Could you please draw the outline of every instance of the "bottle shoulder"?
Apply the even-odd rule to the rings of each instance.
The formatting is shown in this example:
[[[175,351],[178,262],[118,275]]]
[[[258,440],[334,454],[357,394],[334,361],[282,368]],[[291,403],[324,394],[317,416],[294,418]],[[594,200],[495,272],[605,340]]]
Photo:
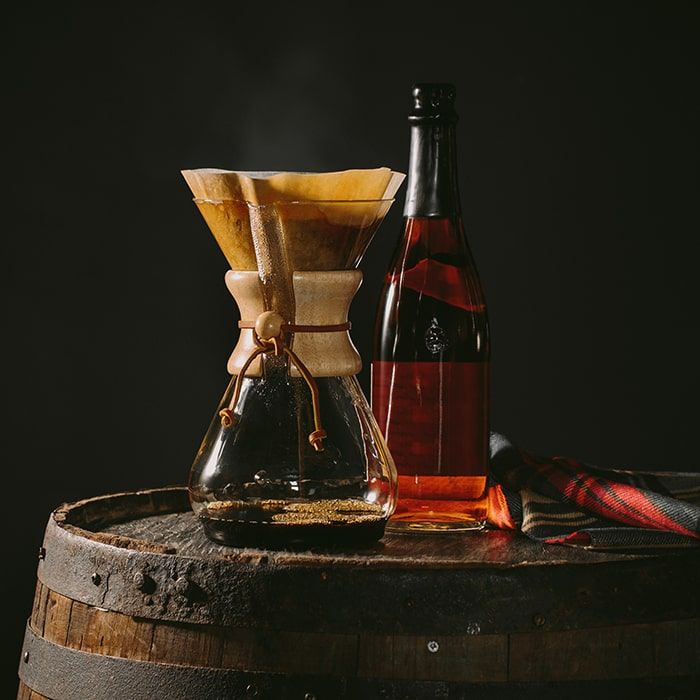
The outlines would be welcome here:
[[[467,242],[461,218],[435,218],[431,217],[409,218],[404,221],[404,232],[399,241],[384,281],[385,286],[398,286],[462,308],[467,311],[485,311],[484,296],[477,270]]]
[[[386,275],[378,309],[375,331],[375,359],[397,361],[486,361],[490,352],[489,324],[483,290],[466,240],[461,217],[407,217],[404,223],[404,234],[399,242],[391,265]]]

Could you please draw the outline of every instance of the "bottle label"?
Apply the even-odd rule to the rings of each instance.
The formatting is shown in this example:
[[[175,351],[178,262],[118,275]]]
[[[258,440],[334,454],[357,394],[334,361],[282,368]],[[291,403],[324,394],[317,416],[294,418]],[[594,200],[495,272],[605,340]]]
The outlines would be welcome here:
[[[413,290],[419,293],[469,312],[482,312],[486,309],[483,302],[477,304],[471,303],[467,279],[462,269],[430,259],[423,259],[414,266],[388,279],[398,281],[403,288]]]
[[[465,476],[486,475],[488,465],[488,418],[489,362],[389,362],[375,361],[372,365],[372,407],[380,427],[383,431],[400,475]]]

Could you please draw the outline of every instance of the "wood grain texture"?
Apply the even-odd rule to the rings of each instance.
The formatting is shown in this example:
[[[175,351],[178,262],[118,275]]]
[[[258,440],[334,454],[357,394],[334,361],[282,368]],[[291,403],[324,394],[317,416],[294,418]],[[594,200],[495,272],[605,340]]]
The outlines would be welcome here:
[[[47,597],[46,614],[43,635],[45,639],[58,645],[65,646],[67,637],[69,631],[73,601],[50,590]]]
[[[28,687],[21,681],[19,681],[17,700],[51,700]]]
[[[186,489],[180,486],[138,492],[107,495],[64,505],[53,514],[60,526],[88,538],[123,548],[132,548],[136,551],[156,551],[206,559],[219,558],[229,561],[254,562],[261,559],[282,565],[327,566],[354,566],[371,564],[376,567],[466,568],[487,566],[491,568],[597,564],[654,558],[655,554],[594,552],[581,549],[538,543],[512,532],[494,530],[482,532],[442,533],[438,535],[388,534],[378,543],[361,549],[323,550],[278,550],[240,549],[219,545],[208,540],[190,508]]]
[[[50,591],[45,596],[39,585],[37,598],[47,606],[45,616],[40,604],[30,620],[33,628],[45,618],[43,638],[81,651],[138,660],[198,667],[287,674],[321,674],[350,677],[479,683],[544,682],[628,678],[638,679],[688,675],[697,671],[700,619],[666,622],[650,625],[629,625],[559,632],[501,635],[370,635],[298,633],[282,629],[272,631],[146,621],[84,605]]]
[[[689,619],[660,623],[653,628],[653,647],[655,671],[657,676],[678,676],[687,673],[688,669],[695,669],[694,673],[698,678],[698,682],[700,686],[700,619]]]
[[[229,561],[254,561],[263,557],[269,562],[287,566],[291,565],[348,567],[367,566],[386,568],[467,568],[488,566],[494,568],[545,566],[580,564],[605,564],[643,559],[645,555],[618,553],[602,553],[564,547],[555,547],[532,541],[517,533],[494,530],[432,535],[408,534],[386,534],[380,542],[360,549],[346,548],[342,550],[266,550],[227,547],[209,541],[193,513],[189,511],[146,517],[104,525],[102,532],[133,540],[160,545],[179,555],[201,558],[223,558]]]
[[[373,636],[362,636],[359,641],[358,675],[363,677],[424,680],[438,679],[446,681],[481,682],[504,682],[508,680],[508,635],[463,636],[459,635],[441,636],[408,636],[404,635],[388,636]]]
[[[509,675],[512,680],[526,682],[628,678],[654,677],[653,625],[629,625],[619,627],[546,633],[541,635],[512,635],[510,642],[510,662]]]
[[[38,580],[35,595],[35,606],[32,613],[32,626],[38,633],[43,635],[45,623],[48,599],[49,589]]]
[[[201,666],[220,667],[223,651],[223,636],[221,630],[203,626],[166,624],[157,624],[154,628],[149,660],[159,662]]]

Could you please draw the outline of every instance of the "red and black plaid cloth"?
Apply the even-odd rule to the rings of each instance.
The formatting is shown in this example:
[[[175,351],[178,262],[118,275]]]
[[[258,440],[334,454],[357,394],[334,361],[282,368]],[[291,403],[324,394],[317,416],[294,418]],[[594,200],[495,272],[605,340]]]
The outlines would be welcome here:
[[[540,458],[518,449],[501,434],[491,433],[490,449],[489,523],[494,527],[505,529],[519,529],[533,539],[547,543],[572,545],[595,549],[649,549],[700,546],[700,474],[639,473],[617,470],[605,470],[564,457]]]

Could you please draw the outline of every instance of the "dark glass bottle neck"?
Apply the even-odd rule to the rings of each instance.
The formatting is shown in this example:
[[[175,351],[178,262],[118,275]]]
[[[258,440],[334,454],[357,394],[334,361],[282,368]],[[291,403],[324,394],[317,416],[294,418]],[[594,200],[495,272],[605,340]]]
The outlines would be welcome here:
[[[452,217],[459,216],[461,212],[457,173],[456,144],[456,126],[455,122],[441,123],[424,122],[411,125],[411,137],[409,171],[404,215],[408,217]]]

